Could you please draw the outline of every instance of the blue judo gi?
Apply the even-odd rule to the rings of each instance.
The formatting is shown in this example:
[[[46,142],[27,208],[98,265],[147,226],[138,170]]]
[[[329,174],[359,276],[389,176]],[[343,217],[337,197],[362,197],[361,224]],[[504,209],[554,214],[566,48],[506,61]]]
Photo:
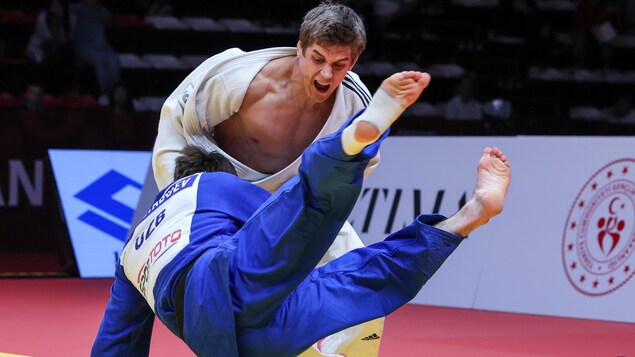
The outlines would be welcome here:
[[[390,313],[412,299],[463,239],[459,236],[432,227],[445,218],[438,215],[423,215],[382,242],[352,251],[320,268],[315,268],[353,209],[361,189],[364,170],[369,160],[377,154],[380,143],[388,133],[354,157],[342,151],[340,131],[319,139],[304,152],[299,173],[272,195],[256,186],[228,173],[202,173],[177,180],[158,194],[155,202],[125,246],[117,267],[109,301],[92,350],[92,356],[142,356],[148,354],[154,315],[200,356],[296,356],[319,339],[346,328]]]

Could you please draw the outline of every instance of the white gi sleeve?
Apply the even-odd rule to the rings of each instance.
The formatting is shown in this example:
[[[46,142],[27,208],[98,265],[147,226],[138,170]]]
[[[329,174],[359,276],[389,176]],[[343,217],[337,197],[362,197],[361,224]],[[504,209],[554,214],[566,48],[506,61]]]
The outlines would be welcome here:
[[[193,120],[198,120],[196,113],[197,108],[194,102],[199,102],[197,93],[199,88],[203,86],[207,89],[214,88],[215,82],[222,86],[222,81],[215,81],[214,72],[229,59],[245,53],[237,48],[232,48],[210,58],[197,67],[193,72],[189,74],[165,102],[161,110],[157,136],[153,149],[152,164],[154,175],[158,188],[162,189],[172,182],[174,178],[174,163],[181,149],[191,142],[187,136],[194,134],[186,131],[184,126],[199,135],[205,135],[202,124],[189,122]],[[226,96],[214,97],[213,104],[225,103]],[[186,110],[186,103],[191,103],[191,115],[183,115]],[[230,113],[234,105],[224,104],[224,112]],[[222,93],[222,89],[216,88],[214,93]]]

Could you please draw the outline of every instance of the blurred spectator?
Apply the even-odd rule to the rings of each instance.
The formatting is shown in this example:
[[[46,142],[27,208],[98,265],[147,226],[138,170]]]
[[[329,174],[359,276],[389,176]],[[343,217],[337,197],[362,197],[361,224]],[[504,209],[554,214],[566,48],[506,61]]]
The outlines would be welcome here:
[[[25,53],[29,60],[38,65],[46,65],[46,67],[34,71],[38,77],[42,77],[50,90],[57,91],[67,90],[74,85],[74,56],[72,43],[70,37],[75,25],[75,18],[68,13],[68,6],[65,0],[51,0],[46,8],[38,15],[34,30],[25,49]]]
[[[131,96],[127,87],[120,83],[117,83],[114,87],[111,93],[110,98],[110,107],[114,113],[120,113],[125,112],[128,113],[132,113],[134,110],[133,100]]]
[[[47,110],[43,99],[47,95],[44,91],[42,86],[37,83],[33,82],[26,85],[23,95],[24,103],[23,110],[19,111],[19,122],[24,130],[25,136],[29,141],[31,146],[38,145],[45,148],[56,147],[61,147],[72,145],[72,139],[76,136],[80,129],[83,121],[83,113],[77,112],[51,110]]]
[[[106,37],[106,27],[110,20],[111,16],[110,11],[97,0],[81,0],[71,6],[71,13],[76,19],[75,29],[72,36],[77,58],[87,62],[93,67],[99,88],[99,101],[102,106],[109,105],[108,95],[118,81],[120,72],[120,65],[118,56],[108,43]]]
[[[483,116],[483,135],[508,135],[517,133],[516,122],[514,119],[514,114],[512,110],[512,105],[510,101],[502,98],[495,98],[484,103],[482,108]]]
[[[482,120],[482,103],[477,100],[477,93],[478,91],[475,74],[468,73],[461,78],[454,91],[455,95],[445,104],[445,119],[452,120]]]
[[[578,0],[575,12],[575,19],[573,31],[573,37],[574,65],[577,67],[587,68],[592,67],[601,67],[605,69],[609,66],[611,51],[610,42],[615,38],[616,34],[613,24],[609,21],[607,0]]]
[[[70,35],[74,26],[74,18],[68,15],[66,3],[61,0],[51,0],[48,7],[41,12],[37,18],[35,28],[28,43],[25,53],[29,59],[39,64],[45,61],[68,61],[72,56],[72,46],[70,40]]]
[[[28,84],[24,93],[24,109],[28,111],[35,112],[41,112],[43,109],[42,101],[44,92],[42,86],[38,84],[32,83]]]

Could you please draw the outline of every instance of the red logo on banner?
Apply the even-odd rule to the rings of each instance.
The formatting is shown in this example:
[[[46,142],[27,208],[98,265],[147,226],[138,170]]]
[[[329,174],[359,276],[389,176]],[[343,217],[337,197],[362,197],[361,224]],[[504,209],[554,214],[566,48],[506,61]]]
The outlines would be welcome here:
[[[608,294],[616,290],[628,282],[635,272],[635,204],[635,159],[621,159],[612,162],[602,168],[591,177],[581,190],[572,206],[564,230],[562,252],[565,271],[570,282],[577,290],[586,295],[597,296]]]

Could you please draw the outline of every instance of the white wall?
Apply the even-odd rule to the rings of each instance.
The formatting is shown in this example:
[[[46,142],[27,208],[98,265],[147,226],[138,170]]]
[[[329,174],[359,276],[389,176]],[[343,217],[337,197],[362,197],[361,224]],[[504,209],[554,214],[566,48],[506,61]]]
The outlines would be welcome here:
[[[471,235],[450,258],[412,302],[422,304],[620,321],[635,322],[635,311],[629,303],[635,295],[635,282],[630,281],[635,268],[635,163],[635,138],[615,137],[389,137],[381,148],[382,161],[379,167],[366,182],[365,190],[352,215],[352,225],[367,244],[383,239],[397,191],[401,189],[401,199],[395,207],[393,231],[410,222],[414,216],[415,191],[421,192],[421,213],[431,213],[439,191],[445,192],[439,206],[441,214],[449,215],[456,212],[462,195],[470,196],[476,176],[476,163],[484,146],[499,146],[508,156],[512,165],[512,181],[504,212]],[[610,250],[613,237],[604,234],[603,251],[598,236],[612,217],[610,233],[619,234],[614,250]],[[371,220],[367,221],[373,191],[378,193]],[[577,205],[581,199],[587,204],[581,208]],[[562,249],[572,243],[572,250]],[[588,259],[581,257],[586,250]],[[605,224],[599,227],[602,217]]]

